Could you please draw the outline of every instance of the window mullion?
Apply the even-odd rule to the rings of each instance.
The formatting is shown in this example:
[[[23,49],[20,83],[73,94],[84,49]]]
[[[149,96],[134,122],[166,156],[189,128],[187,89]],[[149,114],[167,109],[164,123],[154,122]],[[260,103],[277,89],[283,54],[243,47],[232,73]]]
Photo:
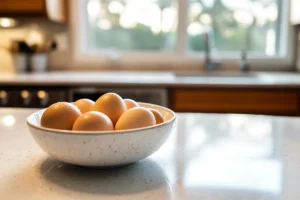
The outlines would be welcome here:
[[[188,17],[188,10],[189,0],[178,0],[178,20],[177,35],[177,39],[176,52],[181,55],[185,55],[187,50],[187,35]]]

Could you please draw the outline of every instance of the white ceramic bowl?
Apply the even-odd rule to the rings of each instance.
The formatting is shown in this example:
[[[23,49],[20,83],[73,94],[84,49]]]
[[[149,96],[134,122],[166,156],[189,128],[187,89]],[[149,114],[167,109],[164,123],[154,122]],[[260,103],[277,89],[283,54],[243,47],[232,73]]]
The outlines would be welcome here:
[[[105,167],[110,167],[126,165],[147,157],[160,148],[166,140],[172,131],[176,116],[174,112],[166,108],[155,105],[143,103],[139,103],[140,106],[157,109],[163,116],[165,122],[158,125],[137,129],[117,131],[93,132],[69,131],[45,128],[40,126],[40,120],[43,113],[44,109],[31,114],[27,119],[27,124],[31,133],[36,141],[45,152],[58,160],[68,163],[82,166]]]

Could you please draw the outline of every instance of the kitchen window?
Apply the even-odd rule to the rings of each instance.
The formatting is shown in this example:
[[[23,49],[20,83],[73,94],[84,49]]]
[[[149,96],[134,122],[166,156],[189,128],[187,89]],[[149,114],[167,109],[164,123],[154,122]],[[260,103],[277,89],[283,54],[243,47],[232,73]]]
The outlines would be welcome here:
[[[254,65],[272,65],[272,67],[287,65],[291,59],[291,53],[289,19],[289,1],[279,0],[164,0],[75,0],[72,7],[73,15],[73,46],[75,58],[80,61],[99,63],[103,61],[112,61],[161,62],[200,62],[205,57],[204,33],[209,32],[211,39],[212,55],[214,59],[219,59],[224,62],[236,63],[240,57],[242,49],[246,51],[250,62]]]

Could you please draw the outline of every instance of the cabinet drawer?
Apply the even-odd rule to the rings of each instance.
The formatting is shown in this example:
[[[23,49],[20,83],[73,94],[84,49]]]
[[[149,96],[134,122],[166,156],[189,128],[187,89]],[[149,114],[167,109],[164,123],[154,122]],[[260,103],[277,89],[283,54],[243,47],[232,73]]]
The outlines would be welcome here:
[[[298,94],[296,91],[274,90],[270,90],[248,89],[244,90],[236,89],[174,89],[170,96],[173,100],[171,101],[171,105],[175,111],[188,112],[215,112],[238,113],[272,114],[296,114],[298,111]]]

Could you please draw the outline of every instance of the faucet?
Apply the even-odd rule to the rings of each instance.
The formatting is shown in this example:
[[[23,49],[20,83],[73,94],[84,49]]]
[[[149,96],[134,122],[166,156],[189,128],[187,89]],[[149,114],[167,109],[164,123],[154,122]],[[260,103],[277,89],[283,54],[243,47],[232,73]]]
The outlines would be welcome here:
[[[248,52],[250,48],[251,50],[251,37],[253,30],[254,27],[256,22],[256,18],[254,18],[253,22],[246,28],[245,35],[245,45],[241,52],[240,68],[242,72],[248,72],[250,69],[250,65],[248,61]]]
[[[243,51],[242,49],[241,57],[240,68],[242,72],[248,72],[250,67],[250,65],[247,59],[247,51],[245,48]]]
[[[219,68],[221,65],[221,63],[217,61],[213,60],[211,54],[213,46],[214,46],[213,41],[213,32],[212,28],[208,28],[206,32],[205,30],[204,37],[204,46],[205,58],[204,69],[207,70],[213,70]]]
[[[205,30],[204,37],[204,47],[205,57],[204,70],[213,70],[217,69],[221,67],[221,62],[212,59],[211,53],[214,46],[213,39],[213,30],[210,28],[208,28],[206,32]],[[248,28],[246,32],[245,46],[241,53],[240,68],[242,72],[248,72],[250,67],[250,65],[247,58],[248,50],[250,48],[251,36],[252,28],[255,23],[255,20],[252,25],[248,27]]]
[[[240,70],[243,72],[248,72],[250,67],[247,57],[248,57],[248,51],[250,47],[250,34],[251,30],[250,25],[247,29],[245,38],[245,45],[241,52],[240,66]]]

